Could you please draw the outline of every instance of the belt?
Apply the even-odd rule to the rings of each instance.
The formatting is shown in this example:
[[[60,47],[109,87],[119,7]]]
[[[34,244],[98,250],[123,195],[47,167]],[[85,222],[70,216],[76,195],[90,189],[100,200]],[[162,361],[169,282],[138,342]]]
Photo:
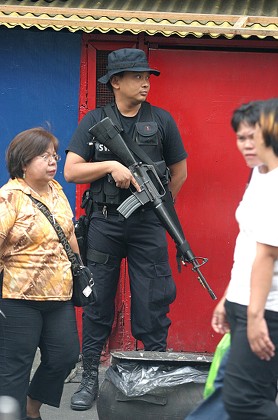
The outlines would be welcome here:
[[[104,215],[111,214],[120,214],[117,210],[120,204],[109,204],[93,203],[93,211],[101,211]],[[152,203],[148,203],[143,206],[140,207],[133,212],[135,213],[142,212],[153,209],[153,207]]]
[[[112,213],[118,213],[117,209],[119,205],[120,204],[107,204],[93,203],[93,211],[102,211],[103,213],[107,212]]]

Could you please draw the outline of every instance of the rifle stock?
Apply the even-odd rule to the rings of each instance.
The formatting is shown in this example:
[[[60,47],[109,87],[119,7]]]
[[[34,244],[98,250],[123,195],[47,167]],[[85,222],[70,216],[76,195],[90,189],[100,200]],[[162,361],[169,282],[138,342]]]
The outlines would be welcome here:
[[[205,258],[199,257],[195,257],[185,237],[173,204],[170,200],[165,201],[166,192],[157,174],[153,165],[147,165],[137,161],[117,129],[110,118],[106,117],[88,130],[99,142],[103,144],[122,161],[124,165],[128,167],[141,188],[140,192],[136,191],[132,191],[132,195],[125,200],[117,209],[126,219],[139,207],[148,203],[152,203],[153,208],[159,219],[176,244],[180,258],[183,264],[189,263],[192,264],[192,270],[198,274],[198,280],[203,287],[207,290],[213,300],[218,299],[208,284],[200,269],[201,265],[209,261]],[[202,260],[201,264],[197,260]]]

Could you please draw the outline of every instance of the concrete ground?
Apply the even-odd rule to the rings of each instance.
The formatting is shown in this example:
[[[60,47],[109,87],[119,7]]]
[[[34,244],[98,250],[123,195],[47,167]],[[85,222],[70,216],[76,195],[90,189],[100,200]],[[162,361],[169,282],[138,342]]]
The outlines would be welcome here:
[[[70,382],[66,382],[64,386],[64,390],[61,402],[60,408],[56,408],[45,405],[42,406],[41,410],[41,414],[42,420],[99,420],[96,407],[96,401],[90,410],[84,411],[75,411],[71,410],[70,405],[70,400],[72,395],[78,387],[81,379],[81,371],[82,373],[81,363],[78,363],[75,372],[74,370],[68,379]],[[105,376],[105,371],[107,370],[107,366],[100,368],[99,376],[100,384],[101,384]],[[38,364],[39,356],[39,351],[35,358],[33,370],[35,370]]]

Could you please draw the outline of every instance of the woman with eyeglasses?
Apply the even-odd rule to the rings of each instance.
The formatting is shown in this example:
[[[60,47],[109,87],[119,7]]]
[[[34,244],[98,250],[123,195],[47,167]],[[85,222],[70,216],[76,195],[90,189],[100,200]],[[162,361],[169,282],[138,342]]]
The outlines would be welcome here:
[[[74,252],[79,252],[74,230],[72,210],[60,184],[54,180],[57,170],[57,163],[60,159],[58,153],[58,140],[49,132],[41,128],[32,128],[18,134],[12,141],[7,149],[6,158],[10,179],[0,190],[0,270],[3,276],[0,291],[0,353],[0,394],[14,397],[19,402],[21,411],[21,420],[40,419],[40,408],[43,403],[59,408],[65,380],[79,358],[79,345],[74,306],[71,301],[72,291],[72,281],[71,264],[54,228],[32,200],[31,196],[45,204],[49,209],[53,217],[61,225]],[[39,346],[41,357],[41,362],[30,383],[30,375],[36,351]]]

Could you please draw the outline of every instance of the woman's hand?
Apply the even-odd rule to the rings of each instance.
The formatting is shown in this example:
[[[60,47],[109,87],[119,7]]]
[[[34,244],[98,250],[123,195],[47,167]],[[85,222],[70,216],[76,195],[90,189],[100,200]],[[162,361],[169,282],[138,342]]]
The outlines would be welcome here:
[[[230,328],[226,318],[226,311],[224,305],[226,299],[224,295],[215,308],[213,312],[211,323],[211,325],[215,332],[222,334],[224,334],[230,331]]]
[[[266,321],[264,317],[253,317],[249,315],[248,318],[247,331],[247,335],[248,339],[251,349],[261,360],[265,360],[269,361],[275,354],[275,347],[269,336],[268,327]]]
[[[269,336],[268,326],[264,316],[265,316],[265,309],[267,298],[271,289],[275,261],[278,259],[278,247],[273,246],[261,243],[257,243],[255,259],[253,263],[251,275],[251,288],[250,301],[247,312],[247,336],[251,349],[260,359],[269,361],[275,355],[275,347]]]

